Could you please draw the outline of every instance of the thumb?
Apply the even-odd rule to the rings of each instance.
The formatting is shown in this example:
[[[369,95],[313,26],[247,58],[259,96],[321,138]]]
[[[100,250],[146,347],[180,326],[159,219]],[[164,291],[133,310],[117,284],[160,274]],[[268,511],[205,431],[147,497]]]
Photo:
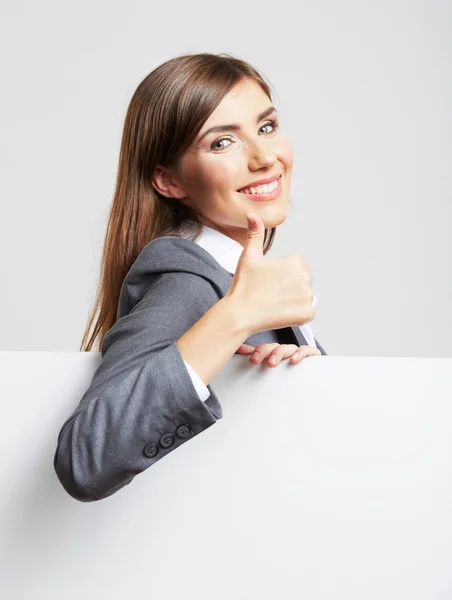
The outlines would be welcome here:
[[[245,216],[246,216],[248,227],[247,237],[243,251],[240,257],[240,260],[249,260],[253,261],[258,260],[263,257],[263,245],[265,233],[265,226],[260,216],[252,212],[247,212]]]

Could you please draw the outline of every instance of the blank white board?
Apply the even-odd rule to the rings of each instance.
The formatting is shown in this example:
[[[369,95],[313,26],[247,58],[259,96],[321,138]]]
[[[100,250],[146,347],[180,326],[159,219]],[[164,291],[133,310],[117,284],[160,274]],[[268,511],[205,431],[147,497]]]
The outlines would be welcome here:
[[[83,600],[153,598],[197,600],[236,600],[294,598],[310,600],[450,600],[452,596],[452,359],[315,356],[293,366],[286,361],[276,368],[248,363],[248,357],[234,355],[212,384],[223,406],[223,418],[151,466],[113,496],[86,504],[71,498],[61,486],[52,467],[58,432],[83,395],[100,360],[100,353],[56,352],[0,352],[0,394],[2,409],[0,428],[1,533],[0,582],[1,597],[11,600]]]

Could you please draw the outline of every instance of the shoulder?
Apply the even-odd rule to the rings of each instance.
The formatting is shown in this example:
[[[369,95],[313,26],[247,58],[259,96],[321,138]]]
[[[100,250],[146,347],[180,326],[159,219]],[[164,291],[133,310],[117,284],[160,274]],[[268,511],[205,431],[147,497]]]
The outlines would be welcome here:
[[[150,301],[156,303],[163,302],[166,298],[166,303],[178,306],[180,302],[201,304],[213,298],[217,300],[225,295],[228,289],[230,281],[230,274],[202,247],[188,239],[172,236],[165,236],[151,241],[142,250],[128,271],[123,281],[119,296],[117,314],[118,319],[130,313],[146,297]]]
[[[178,236],[163,236],[154,239],[147,244],[139,254],[144,256],[159,255],[163,252],[173,251],[177,255],[186,257],[189,256],[196,257],[197,260],[204,260],[209,263],[216,262],[213,258],[211,254],[196,242],[186,238]]]
[[[135,275],[139,277],[147,273],[182,272],[182,271],[203,274],[208,274],[212,272],[221,272],[225,270],[210,253],[197,243],[183,237],[169,236],[165,236],[154,239],[145,246],[137,257],[126,277],[133,278]]]
[[[193,310],[196,306],[201,308],[206,305],[219,300],[221,296],[209,278],[203,276],[202,274],[185,271],[168,271],[160,274],[150,286],[145,291],[143,296],[139,302],[142,305],[151,304],[155,306],[161,305],[168,310],[171,307],[176,310],[180,308],[188,311]]]
[[[176,340],[205,314],[221,297],[209,280],[197,274],[185,272],[166,272],[161,274],[150,284],[140,292],[139,296],[128,297],[127,288],[123,288],[118,305],[117,318],[114,324],[107,332],[104,338],[102,348],[102,357],[111,347],[119,348],[121,352],[126,348],[131,352],[135,352],[138,348],[148,349],[153,345],[164,347],[167,343]]]

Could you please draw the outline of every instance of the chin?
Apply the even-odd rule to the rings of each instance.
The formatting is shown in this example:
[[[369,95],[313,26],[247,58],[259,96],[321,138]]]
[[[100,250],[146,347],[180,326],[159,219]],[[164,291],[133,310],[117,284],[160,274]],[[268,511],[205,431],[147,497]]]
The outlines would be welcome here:
[[[264,223],[265,228],[271,228],[276,227],[284,223],[288,216],[288,207],[286,206],[282,208],[276,209],[276,207],[272,207],[271,205],[267,205],[266,209],[256,210],[255,211],[262,219]]]
[[[285,217],[281,219],[264,220],[264,224],[266,229],[268,229],[276,227],[282,224],[286,219],[286,217]]]

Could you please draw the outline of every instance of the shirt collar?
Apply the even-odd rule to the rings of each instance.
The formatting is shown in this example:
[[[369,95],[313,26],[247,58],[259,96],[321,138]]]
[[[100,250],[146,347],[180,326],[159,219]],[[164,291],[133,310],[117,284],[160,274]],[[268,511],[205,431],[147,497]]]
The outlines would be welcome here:
[[[241,254],[244,248],[240,243],[211,227],[204,224],[200,238],[195,242],[209,252],[218,263],[229,272],[234,274]]]

